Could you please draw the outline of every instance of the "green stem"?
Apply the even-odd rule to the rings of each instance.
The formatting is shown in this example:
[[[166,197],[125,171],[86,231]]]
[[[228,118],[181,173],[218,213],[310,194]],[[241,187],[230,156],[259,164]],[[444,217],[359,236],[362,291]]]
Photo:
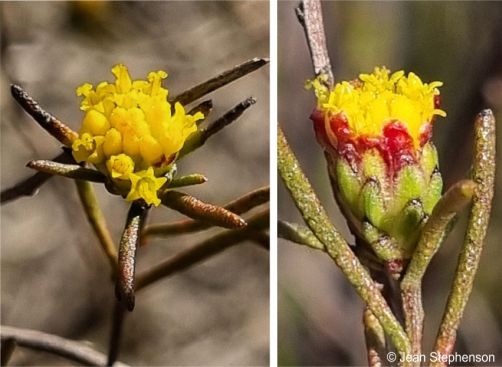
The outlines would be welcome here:
[[[204,175],[200,174],[191,174],[189,175],[183,176],[175,178],[169,183],[168,187],[171,188],[175,188],[202,184],[208,181],[207,180],[207,179]]]
[[[399,352],[407,354],[410,350],[410,343],[404,331],[385,300],[368,272],[359,261],[341,235],[332,225],[325,210],[322,206],[305,176],[301,170],[299,164],[289,146],[280,128],[278,128],[278,166],[280,174],[296,205],[308,226],[319,240],[325,245],[328,253],[346,276],[357,292],[366,303],[386,332]]]
[[[384,365],[383,361],[386,361],[386,347],[385,334],[383,329],[377,318],[374,315],[368,307],[365,307],[363,318],[365,338],[367,351],[368,365],[370,367],[380,367]]]
[[[314,249],[319,250],[326,252],[326,248],[323,243],[319,241],[309,228],[295,223],[291,223],[286,221],[278,220],[278,237],[303,245],[310,247]]]
[[[88,220],[92,227],[99,241],[99,243],[109,262],[113,274],[115,274],[117,267],[117,263],[118,257],[116,248],[110,233],[104,216],[101,210],[91,183],[87,181],[76,180],[76,184],[79,196]]]
[[[435,254],[451,228],[451,223],[455,216],[470,202],[476,186],[474,182],[470,180],[462,180],[451,187],[442,197],[436,205],[431,215],[423,229],[418,243],[407,269],[404,277],[401,283],[401,291],[406,330],[411,342],[413,355],[420,355],[421,351],[423,324],[424,315],[422,303],[421,285],[424,274],[432,258]]]
[[[475,119],[475,141],[474,158],[472,170],[472,177],[476,185],[473,197],[473,203],[469,218],[463,250],[460,254],[453,284],[448,300],[446,310],[443,316],[435,346],[435,351],[447,355],[453,351],[456,339],[456,333],[466,305],[471,292],[475,275],[477,271],[489,220],[494,189],[496,146],[495,118],[491,110],[483,110]],[[430,364],[436,367],[445,365],[444,363],[439,362]]]

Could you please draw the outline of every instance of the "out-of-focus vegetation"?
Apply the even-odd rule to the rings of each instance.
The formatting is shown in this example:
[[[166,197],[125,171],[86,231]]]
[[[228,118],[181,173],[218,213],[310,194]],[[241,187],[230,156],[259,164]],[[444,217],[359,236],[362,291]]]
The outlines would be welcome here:
[[[1,2],[1,185],[5,189],[34,172],[24,166],[31,159],[50,159],[60,153],[59,145],[16,105],[9,92],[9,83],[19,83],[46,109],[77,130],[82,116],[74,89],[82,83],[113,79],[109,69],[119,62],[127,65],[134,79],[143,79],[150,70],[165,70],[170,74],[166,83],[172,96],[251,58],[268,56],[268,2],[91,2]],[[1,207],[2,324],[41,330],[77,340],[90,340],[98,350],[106,353],[114,294],[108,266],[81,208],[73,182],[53,177],[34,198],[24,198]],[[268,363],[268,253],[253,245],[243,245],[232,249],[184,273],[163,281],[138,294],[135,310],[126,319],[120,359],[132,365],[264,365]],[[178,165],[179,173],[201,172],[210,182],[185,190],[204,200],[221,205],[253,189],[268,184],[269,135],[268,131],[268,69],[262,69],[210,95],[214,105],[211,116],[218,117],[250,95],[259,100],[240,120],[207,143],[203,151],[195,153]],[[139,271],[205,238],[206,233],[153,241],[139,252]],[[98,195],[116,242],[120,238],[128,208],[128,203],[97,186]],[[66,360],[17,348],[11,361],[15,365],[65,365]],[[165,207],[152,210],[149,223],[171,221],[180,217]]]
[[[498,122],[502,121],[502,4],[485,2],[324,2],[323,7],[327,41],[336,80],[350,80],[360,73],[372,71],[374,66],[384,65],[393,70],[414,71],[426,81],[441,80],[445,85],[441,88],[442,108],[448,112],[447,118],[438,120],[434,129],[434,140],[439,151],[440,166],[446,187],[468,175],[473,143],[473,118],[482,108],[493,108]],[[332,261],[325,255],[285,241],[279,241],[279,365],[365,365],[366,357],[362,324],[362,303]],[[349,231],[333,199],[321,148],[316,143],[309,115],[316,104],[312,92],[304,90],[303,85],[313,74],[309,55],[303,31],[294,14],[295,2],[280,2],[279,7],[279,120],[291,145],[323,203],[329,210],[336,226],[350,239]],[[502,228],[498,224],[502,219],[502,193],[496,190],[492,218],[480,267],[460,331],[456,349],[461,353],[495,354],[497,364],[502,363],[502,269],[500,265]],[[425,353],[430,352],[442,314],[464,233],[466,214],[458,220],[455,229],[434,259],[424,279],[425,335]],[[279,184],[279,218],[301,222],[289,196]],[[498,159],[499,172],[502,167],[502,153],[499,148]],[[500,187],[502,177],[498,174],[496,188]],[[502,129],[498,128],[498,140],[502,141]]]

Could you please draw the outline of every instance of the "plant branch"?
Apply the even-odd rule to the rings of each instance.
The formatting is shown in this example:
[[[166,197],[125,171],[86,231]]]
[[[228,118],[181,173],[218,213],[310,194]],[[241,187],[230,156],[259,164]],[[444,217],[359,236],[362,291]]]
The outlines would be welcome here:
[[[445,355],[451,354],[455,344],[457,330],[472,289],[474,278],[478,268],[481,253],[489,222],[492,201],[494,192],[496,145],[495,119],[491,110],[484,110],[475,118],[475,134],[474,157],[472,172],[472,178],[476,185],[472,199],[473,203],[468,222],[463,250],[460,254],[453,284],[435,345],[435,351]],[[436,367],[445,365],[444,363],[439,362],[430,364]]]
[[[461,210],[471,201],[476,185],[472,180],[462,180],[451,187],[442,197],[436,205],[431,215],[423,229],[418,243],[400,286],[402,296],[403,310],[405,317],[406,330],[412,344],[412,355],[421,355],[422,334],[424,314],[423,310],[421,288],[423,277],[431,260],[450,231],[452,221]]]
[[[56,175],[79,180],[83,180],[100,183],[104,183],[106,180],[105,176],[100,172],[96,170],[88,168],[82,167],[76,164],[65,164],[49,160],[34,160],[27,163],[27,167],[42,172],[52,175]]]
[[[173,188],[183,187],[187,186],[203,184],[203,183],[207,182],[207,178],[204,175],[200,174],[192,174],[184,176],[183,176],[176,178],[175,178],[170,182],[168,186],[170,189]]]
[[[118,301],[115,301],[113,306],[112,325],[111,329],[109,347],[107,359],[107,366],[113,366],[119,355],[120,345],[124,320],[126,314],[124,304]]]
[[[386,332],[399,352],[406,353],[410,352],[410,343],[404,331],[385,300],[368,272],[359,261],[341,235],[332,225],[325,210],[322,206],[307,179],[303,173],[280,128],[278,128],[278,166],[280,174],[284,182],[303,218],[316,237],[324,244],[328,253],[346,276],[356,291],[366,303]]]
[[[1,356],[1,366],[7,366],[8,363],[17,345],[16,340],[12,338],[6,338],[1,340],[1,348],[0,352]]]
[[[11,85],[11,93],[14,98],[26,112],[32,116],[38,124],[65,146],[67,147],[71,147],[73,141],[78,138],[78,134],[69,127],[54,116],[45,110],[18,85]]]
[[[363,315],[363,320],[368,362],[368,367],[381,367],[386,361],[386,347],[385,334],[383,329],[377,318],[374,315],[368,307],[365,307]]]
[[[6,189],[2,191],[0,197],[0,201],[2,205],[9,202],[17,199],[23,196],[31,196],[35,195],[38,191],[39,187],[42,185],[52,177],[52,175],[47,173],[39,172],[16,184],[12,187]],[[65,151],[51,160],[62,163],[74,163],[73,157]]]
[[[149,207],[141,200],[137,200],[132,203],[128,213],[125,227],[119,244],[118,267],[118,273],[115,291],[118,300],[122,302],[128,311],[133,311],[135,304],[135,283],[136,255],[139,244],[141,232],[145,222]]]
[[[242,228],[246,226],[246,222],[239,216],[224,208],[203,202],[187,194],[171,190],[170,190],[161,196],[162,204],[183,214],[191,218],[205,222],[209,224],[226,228]]]
[[[188,90],[173,98],[172,102],[178,102],[184,105],[186,105],[210,93],[215,90],[220,88],[258,69],[267,64],[270,60],[263,58],[254,58],[224,72],[219,75],[204,82]]]
[[[303,0],[295,10],[298,19],[304,30],[308,45],[314,70],[316,76],[323,74],[327,76],[328,87],[334,85],[334,79],[328,53],[326,43],[321,6],[321,2],[318,0]]]
[[[294,242],[298,244],[307,246],[320,251],[326,252],[326,248],[323,243],[318,240],[318,239],[309,228],[295,223],[291,223],[286,221],[278,220],[278,237]]]
[[[258,232],[268,228],[269,224],[269,211],[268,209],[255,215],[248,220],[248,226],[243,229],[231,230],[222,232],[190,248],[180,252],[148,270],[138,276],[137,283],[137,291],[142,289],[165,277],[167,277],[184,270],[213,256],[241,242],[252,238]]]
[[[203,230],[209,228],[211,225],[206,222],[189,219],[166,224],[157,224],[146,226],[142,236],[142,244],[146,244],[145,238],[152,235],[161,236],[166,236],[178,234],[190,233]],[[235,214],[240,215],[256,207],[269,201],[269,187],[263,187],[250,192],[235,200],[226,204],[223,208]]]
[[[199,125],[206,120],[213,108],[213,105],[212,100],[205,100],[200,103],[188,111],[190,112],[186,113],[190,115],[194,115],[198,112],[200,112],[204,115],[204,119],[196,121],[197,126]]]
[[[118,258],[117,251],[108,228],[105,218],[100,207],[91,183],[87,181],[76,180],[76,183],[78,194],[88,220],[96,235],[98,237],[99,243],[109,262],[112,270],[112,274],[116,274]]]
[[[200,128],[190,136],[179,153],[177,160],[179,160],[183,157],[204,145],[207,140],[213,135],[217,133],[225,127],[235,121],[251,106],[257,102],[253,97],[249,97],[219,118],[214,121],[204,128]]]
[[[2,325],[0,330],[2,342],[9,339],[14,340],[19,346],[51,353],[85,365],[103,366],[106,361],[106,356],[82,343],[70,340],[54,335],[38,331],[13,327]],[[125,364],[118,362],[113,366],[118,367],[128,367]]]

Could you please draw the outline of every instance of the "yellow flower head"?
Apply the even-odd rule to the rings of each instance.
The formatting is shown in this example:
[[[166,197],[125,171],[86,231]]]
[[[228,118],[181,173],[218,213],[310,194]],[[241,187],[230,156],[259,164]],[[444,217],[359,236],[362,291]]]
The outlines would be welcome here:
[[[145,80],[132,80],[126,66],[120,64],[112,67],[112,72],[116,79],[115,83],[101,82],[95,88],[87,82],[76,89],[77,95],[82,96],[81,109],[85,113],[78,138],[73,143],[73,154],[77,162],[89,161],[114,180],[131,181],[131,190],[125,199],[130,201],[141,198],[150,204],[157,205],[161,202],[157,199],[158,182],[166,183],[166,178],[155,178],[155,173],[160,174],[165,173],[183,146],[188,136],[197,130],[196,122],[204,118],[203,114],[199,112],[192,116],[187,114],[181,104],[175,103],[173,114],[171,105],[167,100],[168,90],[162,87],[160,82],[168,76],[164,71],[150,72]],[[148,178],[138,179],[149,172]],[[149,190],[155,188],[155,192]]]
[[[445,112],[439,108],[436,102],[439,95],[438,87],[442,86],[442,82],[423,83],[417,75],[411,72],[406,77],[403,71],[392,73],[384,67],[380,68],[376,67],[372,74],[360,74],[359,79],[351,82],[344,81],[336,84],[331,91],[323,84],[323,76],[306,84],[314,89],[318,100],[317,109],[328,119],[339,114],[343,114],[353,135],[369,138],[381,137],[385,126],[392,121],[401,123],[407,130],[413,141],[416,149],[420,143],[420,135],[425,132],[435,115],[446,116]]]

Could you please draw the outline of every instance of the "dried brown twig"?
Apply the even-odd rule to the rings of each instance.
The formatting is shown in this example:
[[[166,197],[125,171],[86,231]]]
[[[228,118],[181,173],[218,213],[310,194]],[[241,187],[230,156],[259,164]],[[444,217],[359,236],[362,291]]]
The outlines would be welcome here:
[[[7,326],[2,325],[0,330],[2,343],[5,340],[15,340],[16,344],[22,347],[26,347],[32,349],[51,353],[85,365],[103,366],[106,362],[106,356],[101,353],[96,351],[85,344],[65,339],[61,337],[54,335],[38,331]],[[114,365],[116,367],[127,367],[127,365],[117,361]]]

